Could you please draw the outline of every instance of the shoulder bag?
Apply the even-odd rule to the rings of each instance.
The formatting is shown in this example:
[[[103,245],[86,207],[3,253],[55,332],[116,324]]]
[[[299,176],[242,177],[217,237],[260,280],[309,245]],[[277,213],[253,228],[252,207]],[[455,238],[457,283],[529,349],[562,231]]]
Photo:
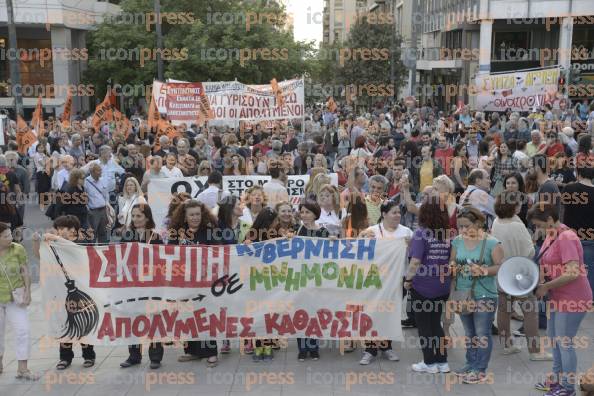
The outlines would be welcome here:
[[[107,229],[112,229],[116,221],[116,213],[114,209],[111,205],[109,201],[109,198],[104,197],[106,204],[107,226],[106,224]],[[103,196],[103,192],[92,182],[90,178],[88,180],[91,185]]]
[[[25,287],[14,288],[6,270],[6,266],[3,261],[1,267],[2,265],[3,272],[9,284],[9,286],[11,290],[11,296],[12,302],[13,302],[19,305],[24,305],[25,297]]]

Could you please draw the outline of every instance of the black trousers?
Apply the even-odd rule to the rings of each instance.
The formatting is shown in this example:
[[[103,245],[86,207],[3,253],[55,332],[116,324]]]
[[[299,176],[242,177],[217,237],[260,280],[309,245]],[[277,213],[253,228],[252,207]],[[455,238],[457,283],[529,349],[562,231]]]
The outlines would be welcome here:
[[[218,352],[216,340],[210,340],[206,341],[188,341],[184,347],[184,351],[186,354],[198,356],[200,358],[208,358],[212,356],[217,356]]]
[[[384,351],[393,349],[392,348],[391,341],[389,340],[378,340],[374,341],[366,341],[365,344],[365,352],[367,352],[374,356],[377,356],[378,350]]]
[[[66,361],[70,362],[73,360],[74,356],[73,348],[73,344],[69,343],[60,343],[59,352],[61,361]],[[84,360],[95,360],[96,356],[93,345],[81,344],[82,356]]]
[[[156,343],[150,343],[148,348],[149,358],[151,362],[161,362],[164,354],[164,349],[162,343],[158,342]],[[142,345],[131,345],[128,347],[129,351],[129,360],[136,362],[140,362],[142,359]]]
[[[444,339],[445,335],[441,321],[442,316],[448,296],[446,295],[434,298],[425,297],[413,289],[411,289],[411,301],[422,350],[424,363],[428,365],[447,362],[447,354]]]

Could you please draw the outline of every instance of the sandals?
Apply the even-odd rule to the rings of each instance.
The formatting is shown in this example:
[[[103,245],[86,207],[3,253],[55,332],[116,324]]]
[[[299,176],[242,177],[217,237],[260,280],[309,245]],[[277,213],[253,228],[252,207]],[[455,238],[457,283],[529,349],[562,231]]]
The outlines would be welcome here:
[[[59,370],[64,370],[70,366],[71,365],[71,361],[69,361],[61,360],[61,362],[60,360],[56,366],[56,369]]]
[[[16,379],[21,379],[29,381],[36,381],[40,378],[39,375],[33,373],[29,370],[27,368],[27,370],[19,372],[17,372]]]
[[[88,368],[94,366],[95,362],[95,360],[93,359],[85,359],[83,363],[83,367]]]
[[[178,362],[187,362],[196,360],[200,360],[200,357],[199,357],[195,355],[187,354],[185,354],[178,357]]]

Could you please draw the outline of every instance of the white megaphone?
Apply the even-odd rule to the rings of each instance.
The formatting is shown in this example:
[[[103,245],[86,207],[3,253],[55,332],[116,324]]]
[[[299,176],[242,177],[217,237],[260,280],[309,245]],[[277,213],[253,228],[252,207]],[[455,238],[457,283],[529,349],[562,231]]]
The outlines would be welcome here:
[[[510,257],[502,263],[498,272],[497,279],[500,289],[507,294],[511,296],[523,296],[528,294],[534,290],[539,282],[539,268],[537,264],[529,258],[523,257]]]

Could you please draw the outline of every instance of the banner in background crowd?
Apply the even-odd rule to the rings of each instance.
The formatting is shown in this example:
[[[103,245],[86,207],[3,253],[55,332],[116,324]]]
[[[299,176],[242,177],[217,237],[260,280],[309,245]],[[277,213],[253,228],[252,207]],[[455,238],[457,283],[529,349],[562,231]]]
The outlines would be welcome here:
[[[162,228],[173,193],[178,192],[187,192],[195,199],[198,195],[208,187],[207,181],[208,177],[185,177],[183,178],[152,178],[148,185],[148,202],[151,207],[153,215],[157,228]],[[272,179],[270,176],[223,176],[223,190],[239,197],[249,188],[256,185],[262,186]],[[291,204],[298,204],[300,199],[305,196],[305,187],[309,180],[309,175],[289,175],[287,182],[287,190]],[[335,173],[330,174],[331,184],[337,187],[338,183],[338,175]]]
[[[562,69],[558,67],[535,70],[493,74],[476,76],[476,110],[483,111],[495,111],[502,112],[508,110],[526,112],[535,107],[542,107],[549,102],[555,108],[559,108],[559,101],[565,97],[558,90],[558,80]]]
[[[201,109],[200,101],[196,94],[189,97],[181,96],[183,101],[171,99],[170,89],[177,90],[188,85],[198,84],[202,86],[210,104],[210,112],[213,118],[208,121],[210,125],[225,125],[238,128],[239,121],[254,121],[300,119],[304,116],[304,83],[301,79],[278,82],[278,90],[284,101],[283,106],[277,106],[277,101],[271,85],[247,85],[237,81],[229,82],[213,82],[191,83],[175,80],[170,80],[166,83],[155,81],[153,85],[153,92],[159,112],[166,115],[173,125],[196,123],[199,119],[199,114],[204,114],[206,110]],[[190,112],[195,113],[193,121],[189,119]],[[179,108],[183,102],[183,111]]]
[[[309,337],[321,339],[388,339],[403,341],[401,323],[402,280],[406,259],[407,244],[403,239],[386,240],[364,239],[336,240],[293,237],[246,245],[204,246],[155,245],[131,243],[102,246],[80,246],[65,240],[41,246],[41,278],[45,318],[49,328],[48,336],[65,341],[75,339],[93,345],[132,345],[156,340],[167,341],[206,340],[262,337],[267,338],[286,338]]]

